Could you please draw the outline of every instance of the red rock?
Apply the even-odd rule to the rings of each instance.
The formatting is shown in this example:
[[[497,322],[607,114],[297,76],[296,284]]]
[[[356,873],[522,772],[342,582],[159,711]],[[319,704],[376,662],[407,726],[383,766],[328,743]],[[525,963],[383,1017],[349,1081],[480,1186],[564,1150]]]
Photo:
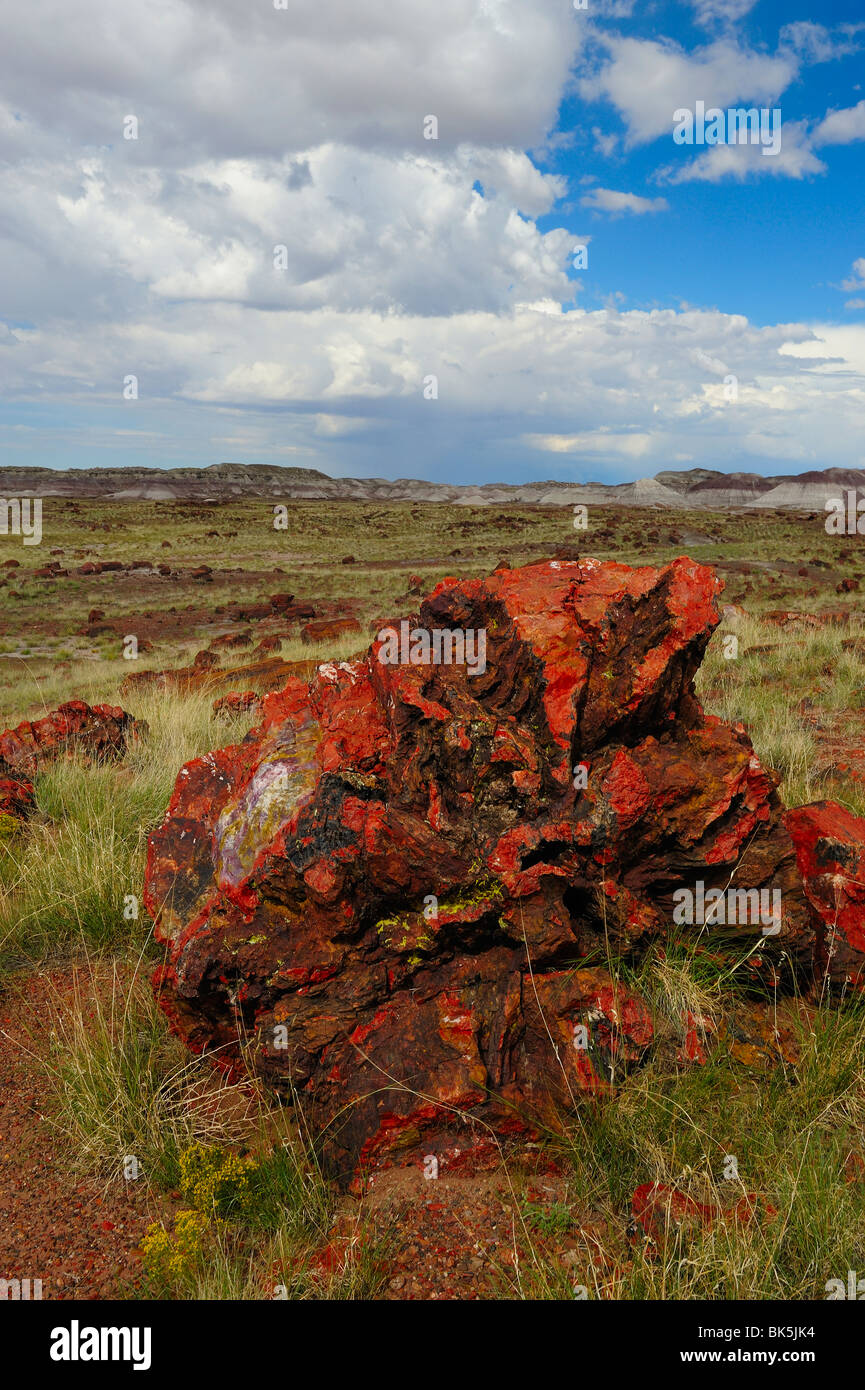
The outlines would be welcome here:
[[[264,698],[264,694],[250,689],[243,691],[232,691],[214,700],[212,708],[215,715],[233,715],[243,713],[249,713],[256,718],[260,712]],[[314,661],[296,661],[283,663],[283,668],[280,677],[271,683],[271,688],[279,688],[289,678],[307,681],[311,679],[318,667],[318,663]],[[231,673],[236,678],[243,674],[246,668],[240,668]]]
[[[777,1214],[775,1208],[754,1193],[745,1193],[732,1207],[724,1208],[717,1205],[699,1202],[677,1189],[659,1182],[642,1184],[635,1190],[632,1200],[632,1228],[635,1233],[642,1233],[661,1245],[684,1229],[711,1230],[716,1223],[748,1225],[756,1219],[772,1220]]]
[[[103,705],[89,706],[84,701],[74,700],[62,705],[40,720],[23,722],[14,729],[8,729],[0,733],[0,776],[19,775],[31,779],[44,761],[71,752],[96,760],[120,754],[125,750],[128,739],[137,735],[144,727],[118,706]]]
[[[287,593],[279,593],[271,595],[269,601],[272,609],[276,612],[281,613],[292,606],[294,599],[294,595]]]
[[[865,827],[865,821],[834,802],[824,801],[788,810],[784,819],[794,845],[806,896],[812,910],[817,934],[816,959],[820,973],[836,986],[861,989],[865,983]]]
[[[280,616],[289,621],[299,621],[316,617],[316,609],[310,604],[292,603],[280,611]]]
[[[349,634],[362,632],[360,624],[355,618],[339,618],[337,619],[325,619],[306,623],[301,630],[301,639],[304,644],[310,644],[333,640]]]
[[[261,706],[262,697],[252,690],[240,692],[233,691],[215,700],[212,707],[214,715],[230,716],[250,712],[257,716]]]
[[[74,753],[95,762],[122,755],[129,740],[146,731],[146,726],[117,706],[103,705],[89,706],[82,701],[69,701],[39,720],[22,722],[15,728],[0,732],[0,813],[22,818],[33,806],[33,778],[44,763],[60,756]]]
[[[782,888],[781,933],[760,943],[782,984],[810,968],[813,932],[773,779],[761,766],[743,729],[703,715],[692,682],[717,619],[719,581],[709,569],[682,558],[662,568],[632,569],[616,563],[553,561],[463,582],[446,578],[420,606],[419,627],[486,631],[486,669],[471,676],[464,665],[384,665],[378,640],[360,661],[320,664],[310,680],[292,679],[261,702],[260,723],[241,743],[188,763],[179,776],[163,825],[150,836],[145,897],[169,956],[156,981],[162,1005],[186,1043],[240,1067],[240,1038],[253,1040],[254,1065],[278,1090],[299,1096],[312,1130],[323,1133],[327,1160],[343,1176],[450,1135],[459,1144],[477,1121],[503,1135],[526,1134],[525,1108],[549,1119],[584,1093],[603,1092],[652,1051],[653,1035],[647,1005],[599,967],[574,968],[612,948],[633,951],[667,932],[677,886]],[[759,925],[741,924],[734,950],[760,936]],[[588,769],[587,787],[574,787],[575,763]]]
[[[763,613],[763,621],[782,627],[795,626],[801,626],[809,628],[820,628],[823,624],[823,617],[811,613],[788,610],[771,610]]]
[[[0,777],[0,841],[19,822],[24,820],[35,809],[34,790],[31,781]]]
[[[272,616],[272,610],[269,603],[232,604],[228,609],[228,615],[231,621],[258,621]]]
[[[225,634],[214,639],[210,645],[210,650],[216,652],[226,649],[237,649],[251,645],[252,638],[250,632],[242,632]]]

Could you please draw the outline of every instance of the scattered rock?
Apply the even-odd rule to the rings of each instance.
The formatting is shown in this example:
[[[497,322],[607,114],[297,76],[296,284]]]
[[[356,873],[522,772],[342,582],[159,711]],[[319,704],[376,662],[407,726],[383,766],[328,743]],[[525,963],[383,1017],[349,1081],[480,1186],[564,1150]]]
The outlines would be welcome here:
[[[744,1194],[735,1205],[726,1209],[714,1204],[702,1203],[673,1187],[659,1182],[642,1184],[635,1190],[632,1200],[632,1229],[635,1234],[641,1233],[661,1245],[684,1229],[709,1230],[717,1223],[747,1225],[761,1217],[770,1219],[777,1214],[774,1208],[753,1193]]]
[[[213,652],[229,649],[238,649],[251,645],[252,638],[250,632],[227,633],[214,639],[211,643],[209,649]]]
[[[236,604],[229,606],[228,615],[232,621],[257,621],[272,616],[272,609],[270,603]]]
[[[260,710],[262,697],[252,690],[240,692],[230,692],[214,701],[212,707],[215,716],[232,716],[248,712],[256,716]]]
[[[289,621],[302,621],[308,619],[314,619],[316,616],[316,610],[312,605],[297,603],[293,603],[280,610],[280,616]]]
[[[822,618],[814,614],[789,610],[769,610],[763,616],[764,621],[780,627],[799,626],[817,629],[823,625]]]

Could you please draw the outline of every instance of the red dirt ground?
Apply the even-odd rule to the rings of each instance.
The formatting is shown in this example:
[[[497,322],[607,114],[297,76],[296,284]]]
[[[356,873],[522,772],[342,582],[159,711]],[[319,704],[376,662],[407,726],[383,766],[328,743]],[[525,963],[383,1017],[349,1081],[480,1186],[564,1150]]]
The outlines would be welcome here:
[[[72,971],[54,970],[19,976],[18,989],[0,998],[0,1277],[42,1279],[42,1299],[103,1299],[120,1297],[138,1269],[137,1246],[149,1222],[164,1214],[168,1204],[156,1198],[141,1181],[109,1184],[75,1173],[68,1163],[66,1143],[44,1118],[48,1099],[46,1078],[32,1060],[34,1019],[43,1018],[46,1042],[58,1004],[73,996]]]

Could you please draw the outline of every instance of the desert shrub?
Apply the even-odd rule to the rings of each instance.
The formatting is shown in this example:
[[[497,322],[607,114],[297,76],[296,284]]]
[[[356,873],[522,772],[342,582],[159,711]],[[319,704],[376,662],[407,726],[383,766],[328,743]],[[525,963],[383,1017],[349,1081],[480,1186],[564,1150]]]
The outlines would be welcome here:
[[[219,1233],[219,1227],[202,1212],[195,1210],[182,1210],[174,1217],[173,1232],[168,1232],[162,1222],[151,1223],[140,1246],[144,1275],[149,1284],[155,1288],[169,1288],[173,1286],[187,1284],[203,1272]]]
[[[241,1157],[215,1146],[206,1146],[197,1142],[181,1153],[179,1161],[181,1190],[197,1211],[209,1215],[243,1214],[244,1209],[250,1205],[252,1192],[250,1178],[257,1165],[251,1157]]]
[[[58,1000],[47,1056],[33,1049],[36,1061],[46,1072],[52,1104],[50,1120],[67,1141],[73,1161],[84,1169],[120,1180],[129,1157],[137,1160],[144,1179],[159,1186],[173,1186],[180,1178],[180,1155],[197,1141],[233,1141],[247,1128],[253,1104],[243,1090],[222,1080],[208,1063],[192,1056],[170,1032],[147,980],[134,965],[123,968],[116,963],[95,963],[76,973],[71,1001]],[[33,1026],[44,1027],[44,1020],[37,1019]]]

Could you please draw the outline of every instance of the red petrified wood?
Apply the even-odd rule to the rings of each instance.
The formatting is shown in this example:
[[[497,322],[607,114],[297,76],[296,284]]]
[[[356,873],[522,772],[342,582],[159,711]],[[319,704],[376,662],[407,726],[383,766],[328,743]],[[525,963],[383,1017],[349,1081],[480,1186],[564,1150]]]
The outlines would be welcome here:
[[[320,666],[310,681],[293,680],[262,702],[261,722],[242,743],[196,759],[181,771],[163,824],[150,838],[145,898],[169,955],[158,981],[163,1006],[188,1044],[234,1065],[244,1041],[264,1077],[300,1102],[334,1166],[344,1175],[400,1149],[434,1153],[468,1132],[509,1134],[585,1092],[603,1091],[644,1058],[654,1043],[647,1007],[601,965],[611,953],[632,953],[671,927],[674,891],[681,886],[783,890],[779,931],[765,937],[754,920],[725,928],[743,950],[760,942],[782,978],[810,960],[814,937],[773,778],[760,765],[744,730],[703,715],[692,681],[718,617],[713,572],[682,557],[664,568],[635,568],[588,559],[501,569],[485,580],[443,580],[412,620],[424,632],[486,633],[484,663],[386,664],[379,640],[362,660]]]
[[[22,723],[0,733],[0,818],[4,815],[21,818],[32,810],[33,800],[32,781],[41,765],[55,757],[74,752],[94,761],[120,754],[125,750],[128,739],[142,726],[120,707],[107,705],[88,706],[84,701],[75,700],[65,703],[40,720]]]
[[[785,823],[794,843],[805,892],[817,923],[817,942],[816,959],[822,981],[837,989],[860,990],[865,982],[865,822],[834,802],[825,801],[787,811]]]

